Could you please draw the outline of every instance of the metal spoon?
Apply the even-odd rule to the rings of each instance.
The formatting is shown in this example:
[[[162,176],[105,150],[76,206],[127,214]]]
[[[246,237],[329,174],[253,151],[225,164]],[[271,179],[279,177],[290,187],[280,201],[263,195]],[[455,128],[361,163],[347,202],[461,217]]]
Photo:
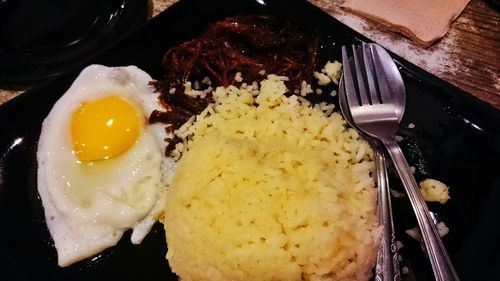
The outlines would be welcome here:
[[[358,130],[381,141],[388,151],[391,157],[412,205],[421,231],[424,243],[436,280],[442,281],[459,280],[458,276],[441,239],[414,177],[408,164],[400,148],[395,139],[395,134],[399,126],[398,113],[404,111],[406,95],[400,73],[389,54],[381,47],[375,44],[363,44],[360,48],[362,52],[360,57],[356,48],[352,45],[354,61],[354,65],[347,62],[344,66],[344,88],[345,96],[352,121]],[[347,61],[347,47],[342,47],[343,60]],[[402,89],[399,93],[391,91],[391,86]]]

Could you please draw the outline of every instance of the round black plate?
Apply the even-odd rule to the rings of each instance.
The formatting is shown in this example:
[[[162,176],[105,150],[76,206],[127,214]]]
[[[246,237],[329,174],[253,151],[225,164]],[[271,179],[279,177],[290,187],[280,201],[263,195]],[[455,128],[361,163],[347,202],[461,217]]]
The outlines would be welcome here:
[[[0,86],[8,88],[19,88],[35,84],[46,78],[57,75],[66,71],[128,33],[147,21],[148,13],[147,1],[143,0],[73,0],[69,1],[51,0],[2,0],[0,4]]]

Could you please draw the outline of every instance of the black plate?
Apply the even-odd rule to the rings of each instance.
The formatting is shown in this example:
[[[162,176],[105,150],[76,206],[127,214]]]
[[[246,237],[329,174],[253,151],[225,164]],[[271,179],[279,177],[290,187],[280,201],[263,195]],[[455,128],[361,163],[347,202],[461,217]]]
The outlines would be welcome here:
[[[415,166],[417,180],[429,177],[441,180],[450,186],[451,200],[445,205],[430,203],[429,207],[451,230],[443,239],[462,280],[500,280],[500,243],[496,242],[500,234],[500,177],[498,161],[500,157],[500,113],[461,90],[429,74],[394,55],[401,70],[407,89],[407,108],[399,133],[404,139],[402,145],[411,165]],[[44,221],[43,210],[36,190],[36,146],[42,122],[54,103],[65,91],[82,68],[82,66],[52,82],[24,94],[0,107],[0,280],[101,280],[105,278],[115,280],[176,280],[165,260],[166,248],[162,226],[157,224],[141,245],[135,246],[129,242],[129,231],[117,246],[107,250],[97,257],[85,260],[63,269],[57,266],[56,253]],[[269,13],[283,18],[296,20],[307,29],[322,33],[320,60],[341,58],[340,47],[344,44],[358,43],[368,40],[304,0],[249,0],[241,1],[225,0],[209,1],[183,0],[149,22],[150,23],[90,62],[113,66],[134,64],[158,78],[160,71],[160,62],[165,50],[197,35],[210,23],[228,16],[243,13]],[[432,273],[419,244],[405,234],[405,230],[417,225],[406,197],[394,199],[397,235],[404,245],[402,250],[403,264],[409,268],[410,274],[402,276],[407,280],[433,280]],[[391,180],[393,189],[403,191],[397,179],[393,174]],[[411,123],[415,124],[414,130],[406,127]]]
[[[148,17],[148,6],[146,0],[113,0],[109,1],[93,0],[75,0],[69,1],[47,0],[2,0],[0,6],[0,87],[21,88],[33,85],[49,77],[53,77],[70,69],[84,59],[94,54],[146,22]]]

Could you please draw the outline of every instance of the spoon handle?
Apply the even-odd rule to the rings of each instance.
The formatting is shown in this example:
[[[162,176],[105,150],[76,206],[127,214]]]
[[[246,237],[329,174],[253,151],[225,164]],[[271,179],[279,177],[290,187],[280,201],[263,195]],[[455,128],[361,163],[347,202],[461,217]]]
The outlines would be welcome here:
[[[400,148],[394,138],[381,139],[390,155],[407,193],[416,216],[422,235],[425,247],[428,254],[435,277],[437,281],[459,280],[458,276],[453,266],[444,246],[425,202],[420,192],[418,185]]]
[[[379,221],[382,227],[382,232],[379,249],[377,255],[377,259],[375,277],[375,281],[397,281],[401,280],[397,249],[395,243],[395,238],[390,195],[387,172],[386,161],[380,141],[372,140],[371,145],[374,151],[374,155],[377,174],[378,198],[378,205]]]

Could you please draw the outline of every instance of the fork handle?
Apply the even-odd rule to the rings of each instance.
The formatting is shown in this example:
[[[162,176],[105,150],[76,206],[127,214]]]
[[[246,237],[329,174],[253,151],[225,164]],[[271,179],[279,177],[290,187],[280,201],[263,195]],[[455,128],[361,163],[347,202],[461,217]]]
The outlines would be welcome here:
[[[458,276],[453,266],[444,246],[425,202],[415,179],[403,154],[399,146],[394,138],[381,139],[390,155],[407,193],[416,216],[422,235],[425,247],[428,254],[433,271],[437,281],[459,280]]]
[[[377,174],[377,178],[379,209],[379,222],[382,227],[382,232],[379,249],[377,255],[377,259],[375,275],[375,281],[401,281],[397,248],[396,246],[391,203],[386,164],[383,147],[379,141],[375,140],[371,140],[371,144],[373,148]]]

